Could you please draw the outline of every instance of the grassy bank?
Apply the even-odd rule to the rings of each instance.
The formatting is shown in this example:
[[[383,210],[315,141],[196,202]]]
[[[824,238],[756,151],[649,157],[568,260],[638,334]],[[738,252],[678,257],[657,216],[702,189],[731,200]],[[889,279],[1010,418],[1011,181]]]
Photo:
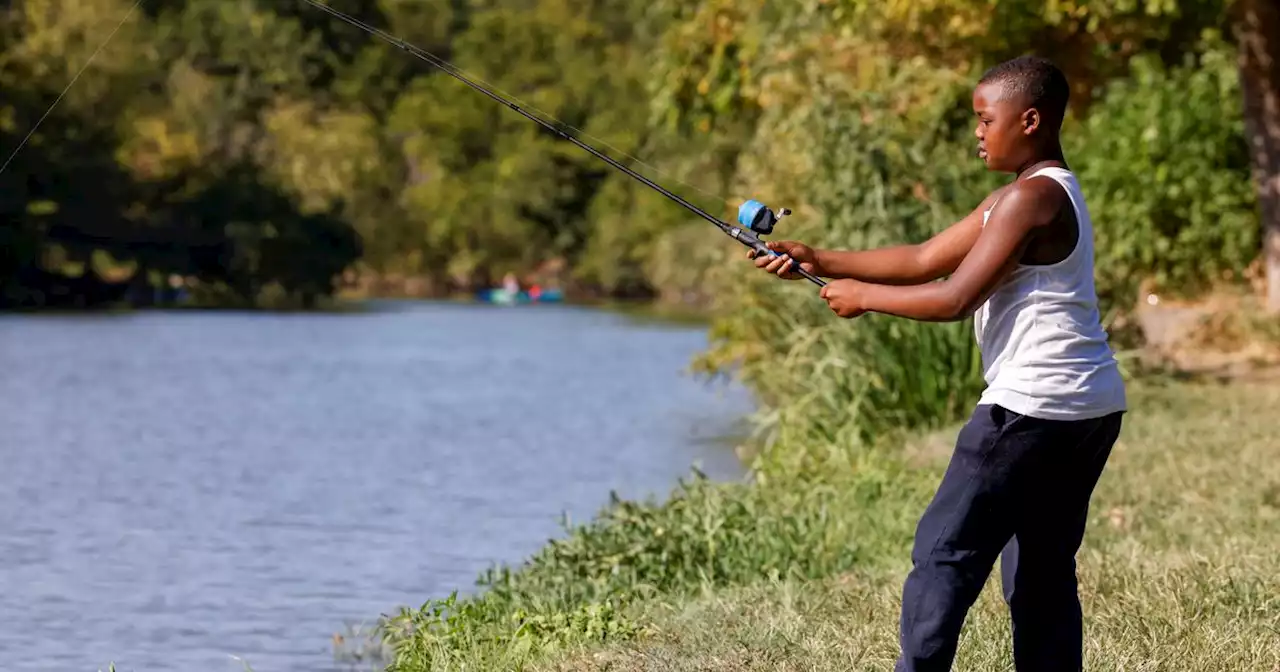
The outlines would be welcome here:
[[[1280,384],[1217,385],[1178,383],[1142,389],[1135,397],[1135,411],[1096,494],[1085,546],[1079,556],[1081,589],[1087,621],[1086,668],[1102,670],[1275,670],[1280,663],[1280,490],[1280,448],[1272,413],[1280,399]],[[566,656],[540,667],[549,670],[890,670],[896,653],[897,610],[909,539],[902,535],[885,545],[895,548],[883,564],[817,581],[771,582],[650,606],[645,613],[655,623],[649,638]],[[956,669],[990,670],[1011,669],[1010,634],[997,578],[992,577],[966,627]],[[920,474],[938,478],[945,459],[940,441],[928,449]],[[882,511],[843,511],[840,516],[875,516]]]
[[[868,449],[838,472],[799,481],[775,480],[756,485],[691,483],[667,504],[619,504],[598,521],[549,546],[518,571],[491,578],[492,591],[477,601],[407,612],[389,628],[399,658],[391,669],[667,670],[890,670],[895,652],[898,594],[906,568],[912,526],[946,464],[953,428],[897,445]],[[1280,663],[1280,452],[1272,414],[1280,400],[1280,383],[1148,382],[1134,386],[1130,419],[1093,502],[1089,532],[1079,558],[1091,670],[1274,670]],[[1006,669],[1010,666],[1008,626],[996,578],[992,578],[966,627],[957,669]]]

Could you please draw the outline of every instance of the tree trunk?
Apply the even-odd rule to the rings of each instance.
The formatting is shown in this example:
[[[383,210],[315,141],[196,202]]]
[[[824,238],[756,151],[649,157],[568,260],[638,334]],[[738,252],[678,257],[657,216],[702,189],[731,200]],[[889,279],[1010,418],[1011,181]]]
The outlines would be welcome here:
[[[1239,63],[1243,93],[1244,117],[1259,199],[1267,283],[1267,306],[1270,311],[1280,313],[1280,0],[1235,0],[1233,23],[1239,47]]]

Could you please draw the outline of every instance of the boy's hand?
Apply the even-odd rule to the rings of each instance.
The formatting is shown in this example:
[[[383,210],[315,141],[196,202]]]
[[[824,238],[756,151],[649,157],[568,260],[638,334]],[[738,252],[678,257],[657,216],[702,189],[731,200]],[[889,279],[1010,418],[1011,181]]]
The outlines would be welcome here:
[[[866,312],[862,305],[862,298],[864,283],[850,279],[842,279],[832,281],[822,288],[820,295],[828,304],[830,309],[842,318],[855,318]]]
[[[802,277],[794,271],[794,267],[798,264],[800,268],[809,273],[819,275],[816,260],[816,252],[808,246],[795,241],[767,241],[766,246],[780,255],[773,257],[762,255],[758,257],[755,250],[748,251],[748,258],[753,259],[757,267],[778,275],[782,278],[792,280]],[[793,261],[797,264],[789,263]]]

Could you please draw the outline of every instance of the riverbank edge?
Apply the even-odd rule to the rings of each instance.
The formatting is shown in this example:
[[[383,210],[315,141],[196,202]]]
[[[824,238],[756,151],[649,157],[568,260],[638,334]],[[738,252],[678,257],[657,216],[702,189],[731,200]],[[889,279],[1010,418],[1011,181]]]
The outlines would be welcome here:
[[[19,306],[0,309],[0,315],[124,315],[154,312],[217,313],[251,313],[267,315],[312,314],[355,314],[375,312],[392,305],[441,304],[464,306],[492,307],[496,309],[561,307],[609,312],[640,322],[684,326],[707,327],[713,318],[709,312],[686,304],[676,304],[658,299],[592,298],[572,298],[551,302],[507,305],[487,302],[466,293],[434,297],[372,296],[368,297],[334,296],[309,308],[296,305],[264,306],[202,304],[145,305],[114,304],[88,307],[49,307]]]
[[[916,434],[896,446],[870,449],[841,474],[771,482],[696,484],[657,504],[624,503],[549,545],[514,571],[548,574],[547,558],[564,560],[543,596],[528,590],[517,600],[441,600],[385,620],[380,635],[388,669],[397,672],[453,669],[554,670],[759,669],[804,660],[814,669],[890,669],[896,597],[915,520],[935,485],[957,427],[938,431]],[[1134,382],[1129,427],[1096,497],[1083,555],[1095,568],[1083,571],[1086,600],[1114,599],[1158,622],[1175,623],[1197,609],[1223,628],[1246,612],[1253,615],[1215,645],[1226,649],[1177,654],[1201,663],[1196,670],[1263,669],[1231,665],[1241,662],[1280,661],[1280,644],[1239,649],[1265,633],[1267,622],[1280,623],[1280,579],[1256,553],[1280,542],[1280,495],[1266,493],[1280,490],[1280,472],[1267,439],[1264,409],[1280,400],[1280,383],[1236,383],[1182,376],[1154,376]],[[761,553],[731,571],[654,590],[604,590],[576,605],[556,604],[553,587],[599,579],[573,562],[574,541],[590,543],[621,533],[638,542],[678,517],[671,510],[712,516],[734,506],[754,510],[758,525],[723,516],[712,539],[723,542],[726,553]],[[990,582],[974,617],[979,638],[967,637],[962,659],[1007,667],[1008,633],[997,581]],[[1143,625],[1124,618],[1124,609],[1107,608],[1106,626],[1089,647],[1106,661],[1140,660],[1154,650],[1168,662],[1173,640],[1143,644],[1138,638]],[[1232,464],[1215,463],[1225,499],[1244,500],[1196,510],[1196,500],[1178,501],[1171,489],[1204,468],[1202,451],[1224,458],[1231,449],[1244,454]],[[810,534],[780,540],[796,546],[792,571],[769,570],[771,533],[788,529],[785,514],[795,516]],[[1204,602],[1183,604],[1163,593],[1143,594],[1144,582],[1159,590],[1181,588]],[[1224,540],[1213,515],[1225,519],[1257,520]],[[1192,531],[1174,529],[1181,516],[1210,518]],[[861,666],[818,650],[822,647],[865,658]],[[623,565],[649,556],[620,557],[611,572],[634,570]],[[854,549],[850,555],[827,562],[841,544]],[[1222,553],[1240,553],[1237,573]],[[1185,568],[1187,552],[1208,560]],[[1172,477],[1152,479],[1142,465]],[[790,628],[798,639],[788,641],[778,633]],[[1147,556],[1131,558],[1136,543]],[[1118,593],[1112,581],[1122,582],[1128,593]],[[735,534],[748,543],[733,545]]]

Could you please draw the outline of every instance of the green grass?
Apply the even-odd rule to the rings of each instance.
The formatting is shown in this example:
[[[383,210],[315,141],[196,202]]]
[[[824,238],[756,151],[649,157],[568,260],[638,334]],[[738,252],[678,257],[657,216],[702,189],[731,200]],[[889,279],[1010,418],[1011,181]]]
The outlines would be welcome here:
[[[691,482],[666,503],[621,503],[513,571],[497,572],[484,598],[407,611],[387,631],[399,657],[392,670],[539,670],[547,672],[662,670],[890,670],[895,654],[900,583],[906,571],[912,529],[946,463],[953,427],[896,448],[865,449],[825,476],[809,473],[802,481],[776,477],[756,485]],[[1280,670],[1280,447],[1273,409],[1280,407],[1280,385],[1171,382],[1136,386],[1131,395],[1133,411],[1094,499],[1089,530],[1079,558],[1087,637],[1086,668],[1093,670]],[[966,624],[956,670],[1012,670],[1009,629],[995,574]]]
[[[1079,559],[1082,600],[1086,616],[1087,670],[1272,671],[1280,669],[1280,438],[1273,410],[1280,406],[1280,386],[1175,383],[1134,393],[1135,408],[1092,502],[1090,526]],[[907,539],[899,538],[886,564],[814,581],[769,581],[648,606],[642,616],[652,621],[647,637],[585,651],[567,652],[540,665],[543,670],[891,670],[895,655],[900,584],[907,568]],[[992,577],[966,625],[956,665],[957,670],[1012,670],[1010,631],[996,573]],[[938,478],[945,455],[937,454],[921,471]],[[847,511],[847,516],[875,516],[880,511]]]

